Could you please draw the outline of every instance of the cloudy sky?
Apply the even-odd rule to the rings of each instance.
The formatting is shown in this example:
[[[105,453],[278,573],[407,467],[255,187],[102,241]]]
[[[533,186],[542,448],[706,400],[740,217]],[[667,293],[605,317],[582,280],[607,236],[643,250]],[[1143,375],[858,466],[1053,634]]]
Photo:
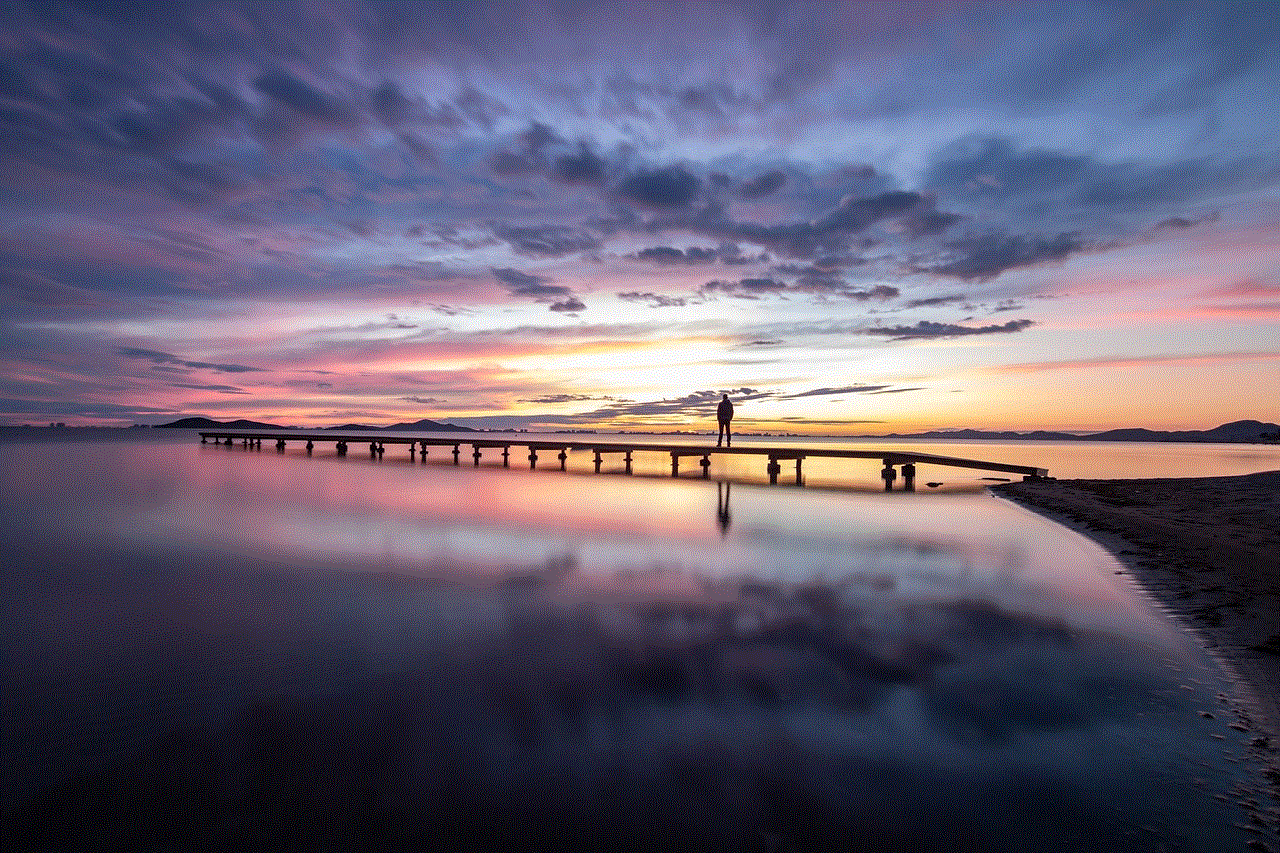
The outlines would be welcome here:
[[[390,423],[427,417],[474,425],[616,429],[711,428],[720,392],[734,396],[742,429],[853,434],[936,428],[1205,428],[1237,418],[1275,419],[1280,390],[1280,17],[1271,3],[571,3],[9,4],[0,13],[0,423],[153,424],[192,414],[296,424]]]

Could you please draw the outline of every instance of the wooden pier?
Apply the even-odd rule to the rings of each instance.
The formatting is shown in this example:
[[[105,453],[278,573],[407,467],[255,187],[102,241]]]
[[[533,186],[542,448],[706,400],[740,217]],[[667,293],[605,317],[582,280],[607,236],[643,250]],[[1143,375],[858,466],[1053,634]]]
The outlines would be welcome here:
[[[367,446],[371,457],[381,457],[388,445],[407,445],[411,460],[420,452],[424,463],[430,448],[451,448],[454,465],[459,465],[463,445],[470,447],[473,466],[479,466],[484,450],[500,450],[503,467],[509,467],[512,447],[526,448],[529,467],[535,469],[541,454],[552,454],[564,471],[570,451],[592,452],[595,471],[599,473],[606,454],[621,454],[626,474],[631,474],[634,453],[669,454],[672,476],[679,476],[681,458],[697,458],[703,478],[708,478],[712,455],[748,455],[768,458],[766,469],[771,484],[777,484],[783,461],[795,463],[795,484],[803,485],[802,464],[806,458],[878,459],[884,464],[880,474],[889,490],[897,480],[900,466],[903,489],[914,490],[916,464],[922,464],[1016,474],[1029,479],[1048,477],[1047,469],[1036,467],[897,450],[852,450],[839,448],[747,445],[719,447],[714,445],[578,440],[527,439],[516,436],[482,437],[469,434],[456,437],[423,437],[411,434],[382,433],[378,434],[291,430],[285,431],[200,430],[201,442],[260,448],[265,439],[282,452],[289,443],[304,443],[309,455],[317,443],[333,443],[339,456],[345,456],[352,446]]]

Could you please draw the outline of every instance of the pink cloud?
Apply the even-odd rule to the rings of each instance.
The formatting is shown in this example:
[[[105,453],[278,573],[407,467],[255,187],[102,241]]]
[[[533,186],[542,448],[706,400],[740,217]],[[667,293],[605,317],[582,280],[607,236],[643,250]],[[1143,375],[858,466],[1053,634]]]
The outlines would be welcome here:
[[[1107,356],[1092,358],[1010,364],[991,368],[994,372],[1035,372],[1068,369],[1083,369],[1137,367],[1164,364],[1210,364],[1235,361],[1280,360],[1280,352],[1237,352],[1173,355],[1131,356]]]

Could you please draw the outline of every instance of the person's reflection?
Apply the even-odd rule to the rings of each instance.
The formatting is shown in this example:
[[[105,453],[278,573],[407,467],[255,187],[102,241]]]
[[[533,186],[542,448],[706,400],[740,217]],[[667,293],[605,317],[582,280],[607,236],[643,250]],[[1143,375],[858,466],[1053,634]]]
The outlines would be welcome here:
[[[718,484],[718,506],[717,513],[719,526],[721,530],[722,537],[726,535],[730,526],[731,522],[729,503],[731,483],[720,481]]]

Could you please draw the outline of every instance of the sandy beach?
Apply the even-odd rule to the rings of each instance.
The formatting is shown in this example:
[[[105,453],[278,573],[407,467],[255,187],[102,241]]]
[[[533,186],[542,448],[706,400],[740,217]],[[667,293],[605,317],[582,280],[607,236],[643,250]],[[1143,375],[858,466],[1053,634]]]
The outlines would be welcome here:
[[[1110,549],[1145,590],[1198,633],[1211,651],[1228,665],[1253,689],[1262,718],[1252,721],[1261,732],[1259,745],[1274,753],[1280,731],[1280,470],[1235,477],[1099,480],[1048,480],[1020,482],[994,487],[994,491],[1081,531]]]

